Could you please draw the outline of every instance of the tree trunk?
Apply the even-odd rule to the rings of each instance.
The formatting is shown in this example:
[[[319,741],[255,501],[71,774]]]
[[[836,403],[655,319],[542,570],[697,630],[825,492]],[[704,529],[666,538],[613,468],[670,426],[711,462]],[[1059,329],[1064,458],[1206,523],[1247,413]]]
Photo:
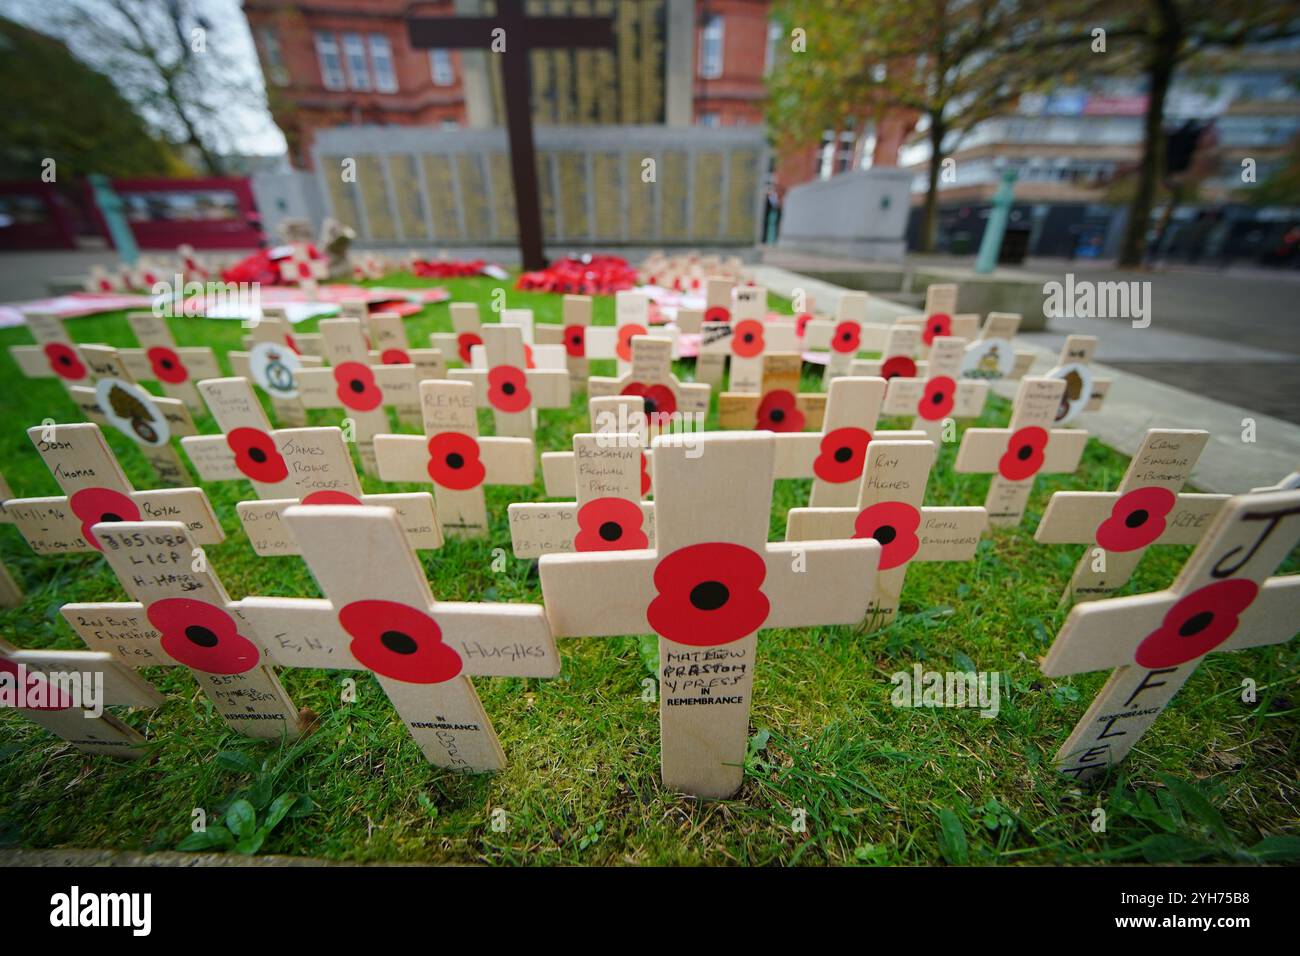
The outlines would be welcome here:
[[[920,251],[929,253],[934,251],[937,232],[938,204],[938,183],[943,160],[942,145],[946,129],[932,114],[929,136],[931,145],[931,155],[928,170],[928,179],[920,241]]]
[[[1182,44],[1182,32],[1172,0],[1161,0],[1155,4],[1159,14],[1160,29],[1152,39],[1152,47],[1148,61],[1149,99],[1144,121],[1143,151],[1138,173],[1137,185],[1131,204],[1118,262],[1121,267],[1139,267],[1143,261],[1146,243],[1146,236],[1157,187],[1163,173],[1164,151],[1163,123],[1165,103]]]

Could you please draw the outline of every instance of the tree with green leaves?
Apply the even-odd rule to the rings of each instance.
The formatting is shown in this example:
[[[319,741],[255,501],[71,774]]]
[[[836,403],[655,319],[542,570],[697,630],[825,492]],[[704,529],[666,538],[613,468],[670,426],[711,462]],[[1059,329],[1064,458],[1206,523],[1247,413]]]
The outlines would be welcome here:
[[[57,183],[69,183],[89,173],[98,172],[114,177],[184,174],[188,170],[166,145],[152,137],[142,119],[121,96],[110,79],[76,59],[61,42],[0,17],[0,86],[5,92],[6,108],[0,112],[0,179],[34,180],[43,174],[45,160],[53,160]]]
[[[1045,32],[1059,33],[1069,4],[1055,0],[781,0],[776,13],[788,31],[803,29],[807,49],[786,54],[769,79],[768,121],[783,144],[796,145],[819,139],[823,132],[855,126],[860,118],[897,108],[919,113],[930,148],[921,249],[933,250],[937,221],[939,184],[943,161],[963,134],[982,121],[1010,110],[1022,94],[1051,83],[1067,81],[1074,70],[1087,62],[1088,46],[1057,51],[1051,58],[1029,49],[1028,40]]]
[[[1127,52],[1135,58],[1146,81],[1148,100],[1144,121],[1142,153],[1119,259],[1120,266],[1139,266],[1144,259],[1151,214],[1164,173],[1165,110],[1168,94],[1179,70],[1199,54],[1285,39],[1300,35],[1300,11],[1295,4],[1268,0],[1232,0],[1226,3],[1190,0],[1081,0],[1081,23],[1091,20],[1104,29],[1109,46],[1122,53]]]

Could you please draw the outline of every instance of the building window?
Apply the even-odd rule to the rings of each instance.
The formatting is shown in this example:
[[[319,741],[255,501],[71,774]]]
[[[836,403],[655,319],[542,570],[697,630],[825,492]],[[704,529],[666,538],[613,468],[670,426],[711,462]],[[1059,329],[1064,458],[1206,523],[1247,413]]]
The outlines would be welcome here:
[[[723,58],[724,24],[722,15],[708,15],[701,32],[699,71],[700,77],[706,79],[717,79],[723,75]]]
[[[371,83],[364,42],[360,34],[346,33],[343,36],[343,50],[346,61],[350,88],[359,91],[368,91],[371,87]]]
[[[277,85],[283,86],[289,83],[289,73],[284,63],[281,49],[275,31],[267,26],[259,30],[259,38],[268,77]]]
[[[715,112],[704,112],[699,115],[698,124],[703,127],[712,128],[716,128],[721,125],[719,113]]]
[[[777,46],[783,38],[783,29],[781,23],[775,21],[768,23],[764,64],[764,75],[769,74],[776,64],[777,54]]]
[[[337,41],[332,34],[317,32],[315,36],[315,44],[317,56],[320,66],[323,85],[328,89],[335,90],[340,90],[346,87]]]
[[[388,93],[396,92],[398,88],[390,43],[387,37],[381,34],[370,34],[369,43],[371,61],[373,65],[376,89],[381,92]]]
[[[456,80],[449,51],[445,49],[430,49],[429,54],[430,70],[433,84],[437,86],[452,86]]]

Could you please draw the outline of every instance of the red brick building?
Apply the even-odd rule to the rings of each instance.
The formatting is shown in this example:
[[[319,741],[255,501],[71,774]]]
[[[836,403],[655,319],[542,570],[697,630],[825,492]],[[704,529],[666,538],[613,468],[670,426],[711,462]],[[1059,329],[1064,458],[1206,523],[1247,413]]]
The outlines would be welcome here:
[[[314,130],[341,125],[487,126],[500,124],[500,72],[482,52],[412,49],[407,38],[407,17],[463,14],[452,0],[246,0],[243,5],[263,68],[272,114],[288,140],[291,160],[297,168],[310,168]],[[764,123],[765,77],[787,39],[769,19],[770,0],[569,0],[574,12],[614,15],[617,51],[549,51],[533,54],[535,122],[540,123],[653,123],[727,126]],[[827,155],[824,142],[781,155],[775,177],[779,189],[818,176]],[[892,130],[884,123],[875,150],[878,164],[892,165],[906,129]],[[857,141],[834,163],[834,172],[852,165]],[[556,14],[558,0],[549,0],[548,14]]]

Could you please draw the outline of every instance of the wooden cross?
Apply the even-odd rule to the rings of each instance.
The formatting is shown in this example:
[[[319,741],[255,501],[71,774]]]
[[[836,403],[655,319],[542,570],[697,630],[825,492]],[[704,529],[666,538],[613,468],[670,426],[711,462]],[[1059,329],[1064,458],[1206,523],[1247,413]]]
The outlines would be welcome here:
[[[1054,493],[1033,538],[1041,544],[1089,544],[1075,569],[1065,596],[1081,601],[1101,599],[1123,586],[1131,577],[1147,548],[1154,545],[1191,545],[1198,542],[1229,495],[1179,493],[1193,470],[1210,434],[1202,430],[1149,429],[1115,492],[1088,492],[1066,491]]]
[[[474,346],[482,346],[482,324],[477,303],[460,303],[452,302],[449,307],[451,323],[453,328],[452,333],[436,332],[430,334],[430,340],[433,346],[439,349],[446,358],[457,357],[464,367],[471,367]]]
[[[625,441],[641,449],[639,473],[639,497],[643,497],[651,491],[651,453],[647,447],[652,437],[645,410],[645,400],[639,395],[610,395],[588,399],[590,425],[592,432],[615,441]],[[544,488],[547,496],[555,498],[574,498],[578,496],[577,463],[574,451],[542,452],[541,461]]]
[[[577,501],[558,503],[531,502],[510,504],[508,510],[513,552],[517,558],[537,558],[544,554],[614,550],[633,550],[653,547],[653,505],[641,501],[643,480],[648,481],[640,438],[636,433],[590,433],[574,435],[571,457]]]
[[[522,331],[517,325],[504,323],[483,326],[482,331],[486,368],[454,369],[447,374],[450,380],[467,382],[473,385],[477,403],[492,408],[497,436],[531,438],[536,430],[537,408],[567,408],[569,404],[569,373],[563,369],[528,369]]]
[[[806,428],[821,431],[828,396],[824,393],[799,393],[802,369],[802,358],[799,352],[767,353],[762,358],[763,368],[759,393],[724,392],[719,395],[718,418],[720,428],[756,429],[777,432],[798,432]]]
[[[812,507],[848,507],[858,500],[858,488],[867,460],[867,445],[873,440],[914,440],[927,438],[923,431],[877,431],[876,427],[886,390],[886,382],[881,377],[837,377],[831,381],[821,430],[816,432],[788,432],[776,434],[775,479],[813,479],[810,503]]]
[[[1064,379],[1067,384],[1055,421],[1057,425],[1071,424],[1082,412],[1100,410],[1112,384],[1111,379],[1093,375],[1091,364],[1099,340],[1094,336],[1072,335],[1066,338],[1057,366],[1044,373],[1046,377]]]
[[[1041,666],[1044,674],[1052,677],[1116,667],[1056,757],[1058,770],[1079,780],[1089,778],[1120,762],[1209,653],[1284,643],[1295,636],[1300,615],[1300,575],[1270,577],[1300,540],[1300,491],[1243,494],[1226,502],[1181,572],[1167,591],[1078,604],[1073,608]]]
[[[880,358],[868,360],[856,359],[850,363],[850,373],[855,376],[877,376],[889,381],[896,378],[911,379],[925,379],[928,363],[917,359],[921,352],[921,330],[911,325],[896,324],[888,327]]]
[[[730,373],[727,389],[730,393],[758,394],[763,390],[764,356],[779,353],[798,354],[800,345],[794,323],[785,321],[766,322],[763,318],[745,317],[738,296],[736,312],[729,321],[702,323],[700,347],[696,365],[696,379],[718,389],[722,386],[724,374],[729,359]],[[738,293],[750,290],[741,287]]]
[[[866,449],[867,466],[858,485],[857,506],[792,508],[787,515],[787,541],[869,538],[878,541],[882,548],[872,603],[868,611],[867,630],[873,630],[887,625],[895,619],[907,569],[912,561],[971,561],[988,520],[984,507],[922,507],[925,489],[936,454],[936,446],[929,440],[871,440]]]
[[[880,351],[885,331],[883,327],[866,322],[869,299],[868,293],[848,291],[841,294],[834,319],[812,319],[804,324],[804,349],[811,351],[828,351],[823,381],[826,386],[835,378],[843,375],[858,374],[853,367],[855,357],[860,350]]]
[[[362,322],[369,346],[369,365],[412,365],[415,370],[415,382],[426,379],[446,379],[447,367],[441,348],[411,348],[403,319],[397,313],[385,312],[370,313],[365,302],[344,302],[342,314],[344,318],[357,318]],[[421,413],[417,389],[412,389],[408,400],[394,406],[399,422],[417,427],[421,425]]]
[[[137,349],[128,348],[119,350],[124,364],[136,381],[157,381],[165,396],[181,400],[192,414],[199,413],[204,409],[194,386],[195,381],[219,376],[221,372],[215,354],[208,346],[188,347],[177,346],[166,320],[149,312],[129,312],[127,318],[141,347]]]
[[[986,500],[990,526],[1014,526],[1020,523],[1035,477],[1041,473],[1072,473],[1077,468],[1089,435],[1083,430],[1050,428],[1066,384],[1061,380],[1027,376],[1021,380],[1008,428],[970,428],[964,433],[954,467],[958,473],[993,473]]]
[[[445,537],[482,537],[489,533],[484,484],[531,485],[535,475],[535,447],[531,437],[479,437],[473,386],[466,381],[428,380],[419,383],[425,436],[385,434],[376,436],[374,445],[381,481],[433,483],[438,521]]]
[[[893,416],[914,415],[912,429],[924,431],[931,440],[939,440],[945,419],[974,418],[981,414],[989,391],[987,382],[959,378],[966,340],[953,337],[940,337],[935,340],[923,377],[905,377],[900,375],[890,379],[883,408],[884,414]],[[860,374],[855,362],[854,374]]]
[[[329,278],[328,260],[322,256],[313,258],[304,246],[295,243],[292,253],[278,261],[281,279],[287,284],[296,285],[310,294],[316,294],[318,287],[318,283]]]
[[[269,656],[282,666],[371,671],[428,761],[438,766],[472,772],[501,770],[507,761],[491,723],[475,691],[471,676],[554,677],[560,672],[559,658],[542,606],[528,604],[442,602],[436,599],[392,509],[348,506],[310,507],[294,506],[283,514],[325,598],[321,600],[249,597],[240,608],[268,638]]]
[[[171,443],[171,439],[197,434],[197,429],[183,401],[179,399],[154,396],[136,383],[130,374],[117,349],[101,345],[80,345],[78,351],[94,382],[93,386],[72,385],[68,391],[87,419],[102,426],[110,425],[133,441],[155,470],[160,482],[165,485],[188,485],[191,481],[178,454]]]
[[[532,96],[528,52],[544,48],[608,48],[614,45],[612,17],[526,17],[523,0],[497,0],[495,17],[419,17],[408,20],[409,41],[414,49],[451,48],[488,49],[501,56],[504,99],[522,268],[536,271],[545,265],[532,121]]]
[[[75,603],[62,606],[61,614],[90,649],[104,651],[133,668],[170,665],[188,667],[216,710],[230,727],[250,737],[271,739],[300,734],[303,721],[269,664],[262,639],[228,596],[203,554],[182,524],[171,522],[96,523],[92,529],[121,584],[137,603]]]
[[[767,543],[776,440],[769,434],[701,434],[702,448],[690,449],[670,435],[653,441],[656,466],[655,548],[641,551],[544,555],[538,564],[545,605],[555,636],[609,636],[654,632],[659,636],[661,772],[666,787],[701,797],[723,798],[734,793],[742,781],[759,630],[856,623],[866,614],[881,546],[875,541]],[[723,495],[702,494],[700,489],[727,489]]]
[[[651,335],[631,337],[632,362],[629,371],[617,377],[592,376],[588,382],[588,395],[593,398],[615,395],[630,395],[642,398],[650,427],[655,430],[668,425],[674,413],[683,414],[706,415],[709,408],[710,386],[704,383],[679,381],[672,371],[672,339]]]
[[[296,376],[303,404],[308,408],[343,409],[346,418],[352,420],[355,439],[363,469],[370,474],[377,473],[373,442],[376,435],[391,431],[387,406],[408,407],[418,404],[418,379],[415,366],[410,364],[372,365],[370,349],[360,322],[354,318],[325,319],[319,323],[330,367],[302,369]]]
[[[15,708],[18,713],[86,753],[136,759],[145,756],[145,739],[133,728],[102,707],[158,708],[166,699],[152,686],[108,653],[91,651],[20,650],[0,638],[0,687],[8,686],[10,694],[21,690],[22,698],[29,706]],[[98,685],[98,706],[89,706],[67,682],[69,674],[81,681],[92,680]]]
[[[90,529],[97,523],[116,521],[167,520],[183,522],[199,545],[215,544],[225,540],[222,528],[204,491],[196,487],[135,491],[97,425],[90,422],[30,427],[27,434],[62,491],[61,496],[14,499],[5,502],[5,513],[35,553],[43,555],[92,552],[103,550]]]
[[[318,355],[305,353],[305,336],[295,336],[287,319],[267,307],[247,338],[247,349],[227,352],[234,375],[250,379],[270,397],[277,423],[283,426],[302,426],[307,424],[307,410],[301,398],[297,376],[300,369],[322,367],[323,359]],[[321,348],[319,334],[314,334],[312,345],[318,352]]]
[[[1019,313],[990,312],[975,338],[967,348],[961,367],[961,377],[990,381],[1018,381],[1031,369],[1036,353],[1014,349],[1013,340],[1019,328],[1022,317]]]
[[[562,324],[538,324],[535,330],[539,344],[562,346],[565,356],[565,366],[569,374],[571,392],[581,393],[586,391],[591,358],[606,359],[616,357],[615,351],[618,344],[618,327],[592,325],[592,296],[567,294],[563,297],[562,312]]]
[[[60,381],[66,389],[79,385],[93,385],[91,374],[61,319],[55,315],[40,313],[25,313],[24,319],[37,344],[33,346],[17,345],[8,349],[23,375],[29,378],[54,378]]]

